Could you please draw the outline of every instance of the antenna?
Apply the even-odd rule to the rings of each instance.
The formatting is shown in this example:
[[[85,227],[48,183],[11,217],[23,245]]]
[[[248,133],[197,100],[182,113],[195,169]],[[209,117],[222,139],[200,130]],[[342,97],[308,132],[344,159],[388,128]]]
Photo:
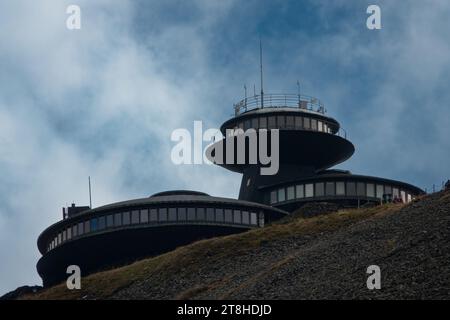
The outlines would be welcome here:
[[[244,85],[245,98],[244,102],[245,100],[244,104],[245,102],[245,107],[247,107],[247,87],[245,83]]]
[[[264,108],[264,99],[263,94],[264,96],[263,87],[263,72],[262,55],[262,45],[261,36],[260,39],[260,77],[261,85],[260,83],[261,89],[261,108]]]
[[[89,175],[88,179],[89,185],[89,197],[90,209],[92,209],[92,203],[91,188],[91,180]]]
[[[299,107],[301,107],[301,101],[300,88],[300,84],[298,80],[297,79],[298,98]]]

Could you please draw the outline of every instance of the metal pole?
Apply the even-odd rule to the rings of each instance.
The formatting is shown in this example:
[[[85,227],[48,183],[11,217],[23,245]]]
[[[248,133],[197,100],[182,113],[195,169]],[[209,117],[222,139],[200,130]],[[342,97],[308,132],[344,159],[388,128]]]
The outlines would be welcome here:
[[[246,85],[244,85],[245,97],[245,107],[247,110],[247,89]]]
[[[261,108],[264,108],[264,99],[263,94],[264,96],[263,85],[263,72],[262,55],[262,42],[260,37],[260,70],[261,92]]]
[[[89,197],[90,209],[92,209],[92,203],[91,188],[91,183],[90,176],[88,177],[89,185]]]

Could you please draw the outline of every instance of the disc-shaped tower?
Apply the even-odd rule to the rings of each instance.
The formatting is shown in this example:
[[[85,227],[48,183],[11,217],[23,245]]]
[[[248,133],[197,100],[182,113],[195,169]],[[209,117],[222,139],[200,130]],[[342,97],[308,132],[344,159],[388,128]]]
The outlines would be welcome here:
[[[368,202],[377,202],[397,198],[405,202],[423,191],[418,188],[401,182],[373,177],[351,175],[348,171],[328,169],[350,158],[356,149],[348,139],[346,131],[342,128],[337,120],[327,115],[321,101],[314,97],[292,94],[267,94],[262,97],[258,95],[245,99],[234,105],[236,115],[222,124],[221,131],[224,136],[223,140],[215,142],[207,151],[212,161],[232,171],[244,174],[243,175],[238,199],[268,204],[292,211],[306,202],[315,201],[332,201],[352,206]],[[269,166],[258,159],[257,163],[250,161],[251,150],[257,150],[260,156],[261,144],[268,141],[268,153],[273,159],[270,165],[274,166],[274,155],[279,154],[278,169],[275,174],[267,175],[262,174],[261,168]],[[275,130],[277,131],[278,139],[270,139]],[[239,161],[239,153],[244,151],[243,161]],[[261,133],[267,131],[267,139]],[[272,145],[276,140],[278,147]]]

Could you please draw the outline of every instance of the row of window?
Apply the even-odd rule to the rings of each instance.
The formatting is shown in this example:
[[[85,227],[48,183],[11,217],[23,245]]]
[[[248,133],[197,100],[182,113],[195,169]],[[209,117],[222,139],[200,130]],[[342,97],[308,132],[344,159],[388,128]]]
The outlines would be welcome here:
[[[272,204],[297,199],[316,197],[342,196],[357,197],[367,197],[378,198],[381,200],[388,195],[393,199],[398,199],[405,203],[412,201],[412,194],[395,186],[362,182],[346,181],[332,181],[328,182],[320,182],[304,184],[300,184],[286,187],[271,191],[269,201]]]
[[[241,129],[245,131],[251,128],[256,129],[295,129],[308,130],[319,131],[328,133],[332,133],[330,126],[326,122],[313,118],[298,116],[293,116],[277,115],[279,116],[260,117],[256,117],[240,122],[236,125],[234,129]]]
[[[49,251],[66,241],[84,234],[100,231],[105,229],[137,224],[162,223],[180,221],[196,221],[211,222],[228,223],[253,226],[264,226],[264,216],[261,212],[260,216],[255,212],[244,211],[232,209],[212,208],[185,208],[159,208],[135,210],[128,212],[116,213],[86,220],[73,225],[61,231],[48,245],[47,250]]]

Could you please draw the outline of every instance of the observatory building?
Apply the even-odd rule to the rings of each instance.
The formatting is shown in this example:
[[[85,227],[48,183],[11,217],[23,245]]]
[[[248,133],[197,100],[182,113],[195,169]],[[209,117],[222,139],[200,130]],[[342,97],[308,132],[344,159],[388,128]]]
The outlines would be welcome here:
[[[355,148],[348,138],[346,132],[335,119],[326,115],[324,105],[317,98],[295,94],[265,94],[262,100],[260,95],[247,98],[234,105],[235,116],[222,124],[221,131],[225,138],[210,147],[211,161],[215,162],[215,150],[221,147],[226,155],[226,139],[235,139],[234,145],[238,146],[238,136],[254,130],[258,133],[262,129],[270,131],[278,128],[279,138],[279,169],[276,175],[260,175],[260,164],[237,164],[237,160],[230,164],[219,164],[227,169],[243,174],[240,190],[239,199],[267,204],[290,212],[307,202],[332,202],[347,206],[358,206],[370,203],[379,203],[384,201],[409,202],[414,196],[424,193],[421,189],[403,182],[383,178],[352,174],[345,170],[329,169],[353,156]],[[246,153],[250,149],[248,137],[245,147]],[[236,154],[237,146],[233,152]]]
[[[141,258],[160,254],[201,239],[237,233],[264,226],[289,214],[308,202],[334,202],[346,208],[393,201],[406,203],[424,192],[419,188],[403,182],[383,178],[352,174],[348,171],[329,169],[351,157],[355,149],[337,120],[326,115],[323,104],[317,99],[308,96],[275,95],[257,95],[243,100],[234,106],[235,116],[222,124],[221,128],[224,138],[209,146],[210,160],[215,161],[216,151],[226,145],[227,140],[235,139],[252,131],[258,136],[263,131],[277,130],[279,137],[279,171],[273,175],[260,175],[261,164],[219,164],[230,171],[242,173],[242,180],[238,199],[214,197],[200,192],[180,190],[164,192],[145,198],[115,203],[95,208],[71,206],[63,209],[63,219],[44,230],[38,238],[38,248],[42,255],[36,266],[45,286],[53,285],[67,278],[66,270],[69,265],[79,265],[83,276],[101,270],[132,262]],[[246,152],[250,148],[252,141],[244,136]]]

